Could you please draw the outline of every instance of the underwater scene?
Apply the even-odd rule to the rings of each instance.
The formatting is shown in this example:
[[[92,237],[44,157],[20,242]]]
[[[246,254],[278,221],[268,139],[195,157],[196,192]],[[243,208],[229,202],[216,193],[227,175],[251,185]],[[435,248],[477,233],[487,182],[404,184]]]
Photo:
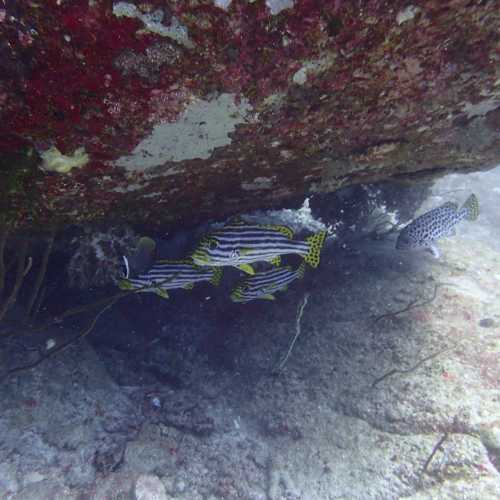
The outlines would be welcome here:
[[[0,500],[500,500],[500,0],[0,0]]]
[[[431,498],[492,499],[500,495],[500,169],[350,186],[330,194],[314,195],[279,209],[253,211],[169,232],[147,232],[128,224],[75,225],[59,232],[52,228],[34,233],[13,232],[4,224],[0,236],[0,378],[0,498],[5,499],[156,499],[213,500],[220,499],[291,500]]]

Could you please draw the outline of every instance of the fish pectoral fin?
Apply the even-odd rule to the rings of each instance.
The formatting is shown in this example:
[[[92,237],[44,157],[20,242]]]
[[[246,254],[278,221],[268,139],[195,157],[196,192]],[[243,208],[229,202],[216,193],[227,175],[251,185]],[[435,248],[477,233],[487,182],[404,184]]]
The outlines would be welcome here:
[[[128,279],[124,278],[117,282],[119,288],[122,290],[133,290],[134,288],[134,287],[130,281]]]
[[[440,257],[440,253],[438,247],[434,244],[432,244],[428,246],[428,248],[429,250],[436,259],[439,259]]]
[[[271,294],[265,294],[267,295],[263,295],[259,298],[266,300],[275,300],[275,296]]]
[[[237,266],[238,268],[248,274],[253,275],[255,274],[255,270],[253,269],[251,265],[247,264],[241,264]]]
[[[169,296],[168,292],[164,289],[158,287],[156,288],[155,289],[155,293],[161,297],[161,298],[168,299],[169,297]]]

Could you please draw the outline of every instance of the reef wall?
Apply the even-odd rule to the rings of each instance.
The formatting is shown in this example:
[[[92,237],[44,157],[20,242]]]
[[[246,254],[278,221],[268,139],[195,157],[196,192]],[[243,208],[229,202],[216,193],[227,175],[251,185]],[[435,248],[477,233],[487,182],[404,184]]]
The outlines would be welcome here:
[[[79,222],[109,218],[158,225],[170,225],[262,207],[269,207],[311,192],[333,191],[341,186],[423,171],[487,168],[500,163],[500,11],[498,1],[392,1],[232,0],[151,1],[51,0],[36,2],[5,0],[0,7],[0,214],[20,226],[48,223]]]

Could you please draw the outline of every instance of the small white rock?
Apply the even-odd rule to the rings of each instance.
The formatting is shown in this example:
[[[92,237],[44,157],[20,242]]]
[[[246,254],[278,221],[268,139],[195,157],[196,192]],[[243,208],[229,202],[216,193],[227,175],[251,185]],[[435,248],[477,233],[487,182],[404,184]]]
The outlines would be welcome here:
[[[135,496],[135,500],[168,500],[167,494],[165,488],[165,487],[158,477],[153,475],[142,475],[137,478],[134,492]]]
[[[397,14],[396,20],[398,24],[399,25],[400,25],[414,18],[421,10],[420,8],[413,5],[410,5],[404,9]]]
[[[307,68],[303,67],[297,71],[293,76],[292,79],[295,84],[302,85],[307,81]]]

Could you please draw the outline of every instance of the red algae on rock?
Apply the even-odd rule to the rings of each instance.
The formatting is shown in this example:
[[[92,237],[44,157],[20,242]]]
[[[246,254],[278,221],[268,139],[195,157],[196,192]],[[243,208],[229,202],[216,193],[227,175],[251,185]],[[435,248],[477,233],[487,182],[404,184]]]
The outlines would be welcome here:
[[[153,213],[157,223],[226,215],[242,209],[274,205],[297,195],[429,169],[452,168],[484,168],[498,163],[500,146],[495,117],[500,105],[498,30],[500,15],[493,2],[442,1],[413,3],[372,0],[357,2],[297,0],[285,9],[265,0],[216,2],[210,0],[129,2],[71,1],[48,0],[44,2],[8,2],[0,12],[0,154],[24,151],[43,153],[54,147],[66,157],[81,149],[90,161],[65,173],[44,172],[38,182],[37,216],[39,221],[58,217],[78,221],[113,215],[147,222]],[[154,130],[166,123],[186,127],[185,154],[165,156],[152,167],[145,159],[171,146],[170,128],[157,137]],[[212,123],[221,124],[224,141],[210,128]],[[247,189],[255,178],[274,180],[258,182],[259,189]],[[122,169],[124,157],[134,169]],[[197,153],[201,142],[206,143],[203,155]],[[133,154],[142,143],[142,158]],[[210,114],[192,113],[193,106]],[[215,106],[230,99],[235,105]]]

